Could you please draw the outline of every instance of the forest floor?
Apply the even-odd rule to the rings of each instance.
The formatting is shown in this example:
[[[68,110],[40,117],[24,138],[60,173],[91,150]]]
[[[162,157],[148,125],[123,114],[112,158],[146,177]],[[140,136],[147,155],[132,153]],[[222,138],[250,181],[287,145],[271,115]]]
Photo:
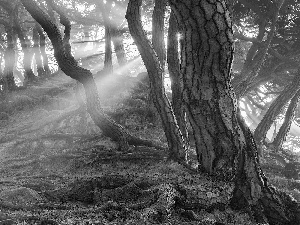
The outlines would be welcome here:
[[[60,72],[35,84],[24,90],[11,93],[0,105],[0,224],[109,224],[218,224],[255,225],[244,211],[232,211],[228,205],[233,188],[233,184],[215,180],[204,174],[192,174],[177,163],[166,161],[166,151],[140,146],[131,148],[127,153],[118,152],[118,146],[109,139],[101,135],[101,131],[93,124],[84,107],[77,102],[75,94],[77,83]],[[149,110],[146,102],[142,97],[138,97],[136,86],[145,85],[135,77],[116,81],[110,80],[109,85],[99,86],[99,90],[106,89],[105,93],[100,91],[104,110],[134,134],[140,137],[152,140],[165,146],[165,139],[158,118],[150,118],[146,115]],[[272,184],[287,192],[300,202],[300,180],[286,179],[280,172],[281,163],[266,156],[263,161],[267,176]],[[277,170],[273,169],[277,164]]]

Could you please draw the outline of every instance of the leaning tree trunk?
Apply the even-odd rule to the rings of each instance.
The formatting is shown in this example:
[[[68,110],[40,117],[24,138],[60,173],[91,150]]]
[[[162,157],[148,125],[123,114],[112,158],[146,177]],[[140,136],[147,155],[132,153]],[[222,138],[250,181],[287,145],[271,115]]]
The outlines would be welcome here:
[[[167,59],[169,74],[171,80],[172,100],[172,105],[177,122],[185,140],[188,141],[188,135],[184,109],[182,102],[183,102],[182,97],[183,90],[182,75],[180,72],[179,50],[178,41],[178,28],[175,16],[173,12],[171,12],[169,20],[168,40],[167,51]]]
[[[300,223],[300,210],[298,205],[289,198],[286,194],[278,192],[269,186],[267,180],[260,167],[258,159],[257,149],[251,131],[245,124],[238,111],[237,102],[231,86],[230,71],[233,57],[232,22],[225,1],[197,0],[169,0],[172,9],[180,26],[182,35],[181,70],[183,77],[184,90],[183,97],[188,117],[195,135],[196,147],[200,168],[212,175],[224,179],[235,180],[235,187],[231,201],[233,209],[248,209],[252,211],[258,222],[273,224],[295,224]]]
[[[118,142],[121,150],[128,150],[128,144],[137,145],[144,145],[154,147],[160,147],[150,141],[137,138],[131,135],[127,130],[107,116],[104,112],[101,106],[99,97],[97,87],[92,74],[89,70],[80,67],[70,53],[69,41],[71,29],[70,21],[62,13],[59,9],[55,9],[60,15],[60,21],[65,27],[65,35],[63,39],[59,30],[59,29],[56,25],[46,13],[40,9],[38,5],[32,0],[21,0],[22,4],[31,15],[42,27],[47,34],[51,41],[54,49],[54,55],[61,70],[67,75],[81,83],[85,90],[87,110],[94,122],[102,131],[104,135],[109,137],[113,140]]]
[[[44,34],[43,30],[39,24],[37,23],[36,22],[35,27],[37,30],[39,35],[40,51],[42,56],[43,62],[43,66],[45,73],[45,75],[47,75],[51,74],[51,70],[50,72],[48,57],[46,53],[46,36]]]
[[[265,138],[268,131],[276,118],[282,111],[287,102],[290,101],[297,92],[299,90],[300,84],[300,69],[299,69],[292,82],[288,85],[286,87],[278,97],[273,101],[265,115],[256,128],[254,132],[254,137],[256,141],[260,144]]]
[[[299,100],[300,94],[300,90],[298,90],[298,91],[295,95],[291,100],[285,115],[284,121],[277,134],[276,137],[272,143],[275,149],[279,150],[282,146],[283,142],[284,142],[289,131],[291,126],[291,124],[294,119],[295,115],[295,111],[297,107]]]
[[[141,16],[140,8],[143,0],[130,0],[128,6],[126,14],[126,18],[128,22],[129,30],[136,44],[146,67],[148,73],[150,86],[150,93],[153,100],[155,106],[161,117],[163,127],[167,140],[170,153],[170,157],[181,162],[185,161],[186,157],[186,150],[187,146],[185,145],[184,140],[181,133],[176,121],[171,105],[165,93],[164,87],[164,83],[163,72],[157,56],[150,41],[148,40],[142,27]]]
[[[41,77],[45,74],[44,67],[43,69],[42,55],[40,50],[39,37],[38,31],[36,27],[33,28],[33,33],[32,37],[33,41],[33,50],[36,63],[38,76]]]

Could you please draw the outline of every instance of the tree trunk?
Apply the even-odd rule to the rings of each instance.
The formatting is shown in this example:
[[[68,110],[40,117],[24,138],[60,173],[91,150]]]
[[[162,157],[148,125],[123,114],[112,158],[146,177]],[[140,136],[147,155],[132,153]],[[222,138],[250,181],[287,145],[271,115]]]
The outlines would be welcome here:
[[[183,102],[182,96],[183,90],[182,75],[180,72],[179,50],[178,41],[178,32],[179,32],[175,16],[173,12],[171,12],[169,22],[167,53],[167,58],[169,74],[171,80],[172,100],[172,105],[177,122],[184,138],[188,142],[188,135],[186,123],[186,117],[183,106],[182,102]]]
[[[20,23],[18,19],[18,6],[17,6],[14,13],[14,29],[20,41],[23,53],[24,53],[23,61],[23,65],[25,72],[25,86],[27,81],[28,82],[30,83],[30,82],[34,81],[36,77],[35,76],[31,67],[31,63],[32,61],[33,55],[30,50],[29,47],[28,43],[30,43],[27,37],[24,33],[20,25]]]
[[[46,36],[44,34],[43,30],[39,24],[37,22],[35,25],[36,30],[38,31],[39,37],[40,51],[42,56],[43,62],[43,67],[45,72],[45,76],[46,75],[52,74],[51,73],[49,66],[48,57],[46,53]]]
[[[297,107],[299,100],[300,94],[300,90],[298,90],[298,91],[295,95],[291,100],[285,115],[284,121],[277,134],[276,137],[272,143],[275,148],[275,149],[279,150],[282,146],[283,143],[286,139],[286,137],[290,129],[290,128],[295,116],[295,111]]]
[[[118,62],[119,66],[121,67],[125,65],[126,65],[127,62],[125,50],[123,42],[123,35],[117,28],[113,27],[111,27],[111,32],[112,40],[114,47],[114,48]]]
[[[33,41],[33,50],[36,63],[38,76],[40,77],[44,76],[45,72],[43,66],[42,57],[40,49],[39,39],[39,35],[37,30],[35,26],[33,29],[33,33],[32,37]]]
[[[7,23],[8,24],[4,24],[6,32],[6,36],[7,46],[4,54],[4,58],[5,62],[3,74],[4,80],[3,84],[3,88],[4,92],[9,91],[15,90],[17,87],[15,83],[13,72],[13,70],[15,62],[15,56],[13,35],[13,30],[12,26]],[[0,22],[3,24],[4,21]]]
[[[225,1],[197,0],[169,0],[172,9],[180,26],[182,34],[181,69],[184,87],[183,97],[187,110],[187,114],[195,136],[197,154],[200,167],[211,175],[228,180],[235,179],[235,186],[230,205],[235,209],[247,208],[252,211],[257,222],[273,224],[300,224],[300,213],[299,206],[283,193],[279,193],[268,185],[267,180],[260,167],[258,159],[257,150],[251,131],[245,124],[237,108],[237,102],[231,86],[230,72],[233,55],[232,24]]]
[[[31,15],[44,29],[51,41],[54,49],[54,55],[60,68],[64,73],[82,84],[85,90],[87,110],[94,122],[102,131],[104,135],[109,137],[113,140],[118,142],[121,150],[128,150],[128,144],[137,145],[143,145],[153,147],[162,148],[150,141],[141,139],[133,136],[125,129],[110,118],[105,114],[101,106],[99,97],[97,87],[92,74],[89,70],[83,68],[77,65],[76,61],[70,53],[69,41],[71,28],[70,21],[57,9],[59,11],[61,23],[65,26],[65,35],[63,39],[59,30],[59,29],[56,25],[46,13],[40,9],[38,5],[32,0],[21,0],[22,4]]]
[[[106,1],[106,4],[100,3],[100,7],[102,14],[103,19],[105,28],[105,55],[103,73],[104,75],[111,74],[112,74],[113,70],[112,57],[112,43],[111,26],[111,22],[109,16],[110,11],[112,6],[112,1]]]
[[[164,37],[164,21],[166,6],[167,0],[155,0],[154,2],[155,4],[153,13],[152,18],[152,43],[159,60],[162,69],[164,72],[166,55]]]
[[[270,45],[273,38],[275,34],[276,28],[276,24],[279,14],[280,9],[285,0],[280,0],[276,6],[275,8],[274,6],[275,11],[271,12],[272,15],[270,31],[269,31],[267,39],[262,47],[255,56],[251,55],[251,51],[249,57],[253,58],[253,60],[249,64],[247,63],[245,68],[243,68],[242,72],[242,80],[235,85],[235,93],[238,99],[243,96],[244,96],[249,84],[255,79],[259,72],[267,54]],[[265,24],[265,20],[261,24],[260,29],[264,29]],[[261,39],[262,37],[264,32],[260,32],[258,38]],[[256,46],[253,47],[256,48]]]
[[[183,138],[176,121],[171,105],[166,96],[164,88],[164,83],[163,72],[157,56],[149,40],[148,40],[142,27],[140,8],[142,1],[140,0],[130,0],[128,6],[126,14],[126,18],[128,22],[128,26],[131,34],[137,46],[146,67],[148,73],[150,86],[150,93],[153,100],[155,106],[161,117],[163,127],[167,140],[170,153],[170,158],[181,161],[185,161],[186,157],[186,153],[187,147],[184,142]]]
[[[278,97],[273,101],[265,115],[256,128],[254,132],[254,137],[258,144],[259,143],[260,143],[265,139],[266,135],[272,124],[276,118],[281,112],[284,107],[287,103],[289,101],[290,101],[297,92],[299,90],[300,84],[300,69],[299,69],[292,82],[288,85],[286,87]]]

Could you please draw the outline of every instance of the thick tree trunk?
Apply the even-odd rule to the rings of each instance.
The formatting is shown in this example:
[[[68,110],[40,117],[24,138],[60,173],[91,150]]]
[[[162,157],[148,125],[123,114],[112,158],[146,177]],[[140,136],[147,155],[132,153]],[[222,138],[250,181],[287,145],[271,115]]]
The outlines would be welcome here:
[[[284,142],[289,131],[291,126],[292,121],[293,122],[295,115],[295,111],[297,107],[299,100],[300,94],[300,90],[298,90],[298,91],[295,95],[291,100],[285,115],[284,121],[277,134],[276,137],[272,143],[272,144],[278,151],[282,146],[283,142]]]
[[[33,33],[32,37],[33,41],[33,50],[36,63],[38,76],[40,77],[44,76],[45,72],[43,66],[42,57],[40,49],[39,39],[39,35],[37,30],[35,26],[33,29]]]
[[[287,102],[290,101],[297,92],[299,90],[300,84],[300,70],[297,71],[299,72],[295,76],[291,84],[287,85],[286,87],[278,97],[273,101],[265,115],[256,128],[254,132],[254,137],[257,142],[257,143],[261,143],[265,138],[268,131],[276,118],[282,111]]]
[[[111,32],[112,40],[114,47],[115,52],[118,62],[119,66],[121,67],[125,65],[126,65],[127,62],[125,50],[123,42],[123,35],[117,28],[113,27],[111,27]]]
[[[70,21],[57,9],[55,10],[59,11],[61,23],[65,26],[65,35],[63,39],[59,30],[59,29],[56,25],[46,13],[42,11],[36,3],[32,0],[21,0],[23,5],[32,16],[44,29],[51,41],[54,49],[54,55],[61,70],[67,75],[81,83],[85,89],[87,110],[94,122],[102,131],[104,135],[109,137],[113,140],[118,142],[121,150],[128,150],[128,144],[137,145],[143,145],[160,148],[159,146],[149,141],[134,137],[129,132],[106,115],[101,106],[99,97],[97,87],[92,74],[89,70],[83,68],[77,65],[76,61],[70,53],[69,41],[71,28]]]
[[[166,6],[167,0],[155,0],[154,3],[155,4],[153,13],[152,18],[152,43],[159,60],[162,69],[164,72],[165,64],[166,54],[164,38],[164,22]]]
[[[254,212],[254,216],[258,222],[273,224],[295,224],[300,223],[300,207],[284,193],[279,193],[269,186],[259,164],[257,150],[251,131],[245,124],[238,111],[237,104],[231,85],[230,72],[233,55],[232,26],[228,10],[225,1],[195,0],[170,0],[170,5],[180,26],[182,35],[181,70],[183,77],[184,90],[183,95],[184,103],[187,107],[187,112],[195,137],[198,160],[202,169],[210,174],[225,179],[235,179],[235,185],[231,205],[235,209],[247,208]]]
[[[175,118],[171,105],[166,96],[164,88],[164,83],[163,72],[157,56],[149,40],[148,40],[142,27],[140,8],[142,1],[140,0],[130,0],[127,8],[126,17],[128,22],[128,26],[131,34],[138,48],[147,70],[149,78],[150,84],[150,93],[153,100],[155,106],[161,117],[163,127],[167,140],[170,153],[170,158],[181,161],[186,159],[186,146],[183,138]]]
[[[14,13],[14,29],[20,41],[23,53],[24,53],[23,61],[23,65],[25,72],[25,86],[28,81],[29,83],[35,80],[36,76],[35,76],[31,67],[32,60],[33,56],[32,52],[31,52],[29,47],[30,43],[27,37],[24,33],[20,25],[20,23],[18,19],[18,6],[17,6]]]
[[[46,53],[46,36],[44,34],[43,30],[39,24],[37,23],[36,22],[35,27],[37,30],[39,35],[40,51],[42,56],[43,62],[43,66],[45,73],[45,75],[47,75],[51,74],[51,70],[50,72],[48,57]]]
[[[167,58],[169,74],[171,80],[172,100],[172,105],[177,122],[184,138],[188,141],[188,135],[186,122],[186,118],[183,105],[183,98],[182,94],[183,92],[183,80],[182,75],[180,72],[179,50],[178,41],[178,32],[179,32],[175,16],[173,12],[171,12],[169,22],[168,38],[167,53]]]

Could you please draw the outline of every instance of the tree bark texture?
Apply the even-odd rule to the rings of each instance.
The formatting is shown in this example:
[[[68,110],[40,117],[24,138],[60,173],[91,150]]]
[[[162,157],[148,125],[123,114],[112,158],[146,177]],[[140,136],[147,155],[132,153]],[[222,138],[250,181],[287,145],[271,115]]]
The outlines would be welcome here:
[[[233,55],[232,27],[231,20],[225,1],[219,0],[215,1],[207,0],[170,0],[170,5],[178,21],[182,34],[181,63],[181,72],[183,76],[183,97],[188,117],[195,135],[196,147],[199,162],[204,171],[222,178],[235,180],[235,187],[231,201],[231,206],[235,209],[247,208],[252,211],[257,222],[273,224],[296,224],[300,222],[299,205],[291,200],[286,194],[278,192],[269,186],[266,178],[259,165],[257,148],[250,129],[246,126],[238,110],[237,103],[231,85],[230,72]]]
[[[133,136],[125,129],[120,125],[116,123],[104,113],[100,103],[97,87],[92,74],[89,70],[80,67],[70,53],[69,45],[65,42],[68,38],[71,28],[67,26],[69,24],[66,17],[61,18],[61,22],[68,28],[64,31],[67,37],[62,38],[60,31],[56,25],[46,13],[42,11],[36,3],[32,0],[21,0],[22,4],[31,15],[42,27],[47,34],[51,41],[54,49],[54,55],[60,68],[64,73],[82,84],[85,90],[87,110],[94,122],[102,131],[104,135],[109,137],[113,140],[118,142],[121,150],[128,150],[128,144],[137,145],[144,145],[152,147],[159,147],[150,141],[141,139]]]
[[[297,92],[299,90],[300,84],[300,70],[298,70],[297,74],[294,78],[291,84],[287,85],[286,87],[278,97],[273,101],[265,115],[256,128],[254,132],[254,137],[257,142],[257,143],[261,143],[265,138],[268,131],[276,118],[282,111],[282,110],[287,103],[289,101],[290,101]]]
[[[298,91],[295,95],[291,100],[288,107],[284,120],[284,121],[277,134],[273,142],[272,143],[276,150],[281,148],[283,143],[286,139],[286,137],[290,129],[290,128],[295,116],[295,111],[298,105],[300,94],[300,90],[298,90]]]
[[[153,13],[152,18],[152,43],[155,51],[158,57],[163,72],[165,67],[166,51],[164,39],[164,22],[167,0],[155,0],[154,3],[155,4]]]
[[[141,18],[140,9],[142,2],[141,0],[130,0],[128,6],[126,14],[126,18],[128,22],[128,26],[131,34],[137,46],[147,70],[149,78],[150,88],[150,93],[156,108],[161,117],[163,127],[167,140],[170,153],[170,158],[181,161],[186,159],[186,147],[184,140],[180,131],[177,123],[170,103],[165,93],[164,87],[164,83],[163,72],[157,56],[150,41],[147,38],[142,26]]]
[[[167,59],[169,74],[171,80],[172,100],[172,105],[177,122],[184,138],[188,141],[188,134],[187,130],[186,119],[183,103],[183,80],[182,75],[180,72],[179,48],[178,39],[178,33],[179,31],[174,13],[171,11],[169,22],[167,53]]]
[[[40,77],[44,76],[45,72],[43,66],[42,55],[40,50],[39,35],[37,30],[35,26],[33,29],[32,39],[33,41],[33,51],[36,63],[38,76]]]

